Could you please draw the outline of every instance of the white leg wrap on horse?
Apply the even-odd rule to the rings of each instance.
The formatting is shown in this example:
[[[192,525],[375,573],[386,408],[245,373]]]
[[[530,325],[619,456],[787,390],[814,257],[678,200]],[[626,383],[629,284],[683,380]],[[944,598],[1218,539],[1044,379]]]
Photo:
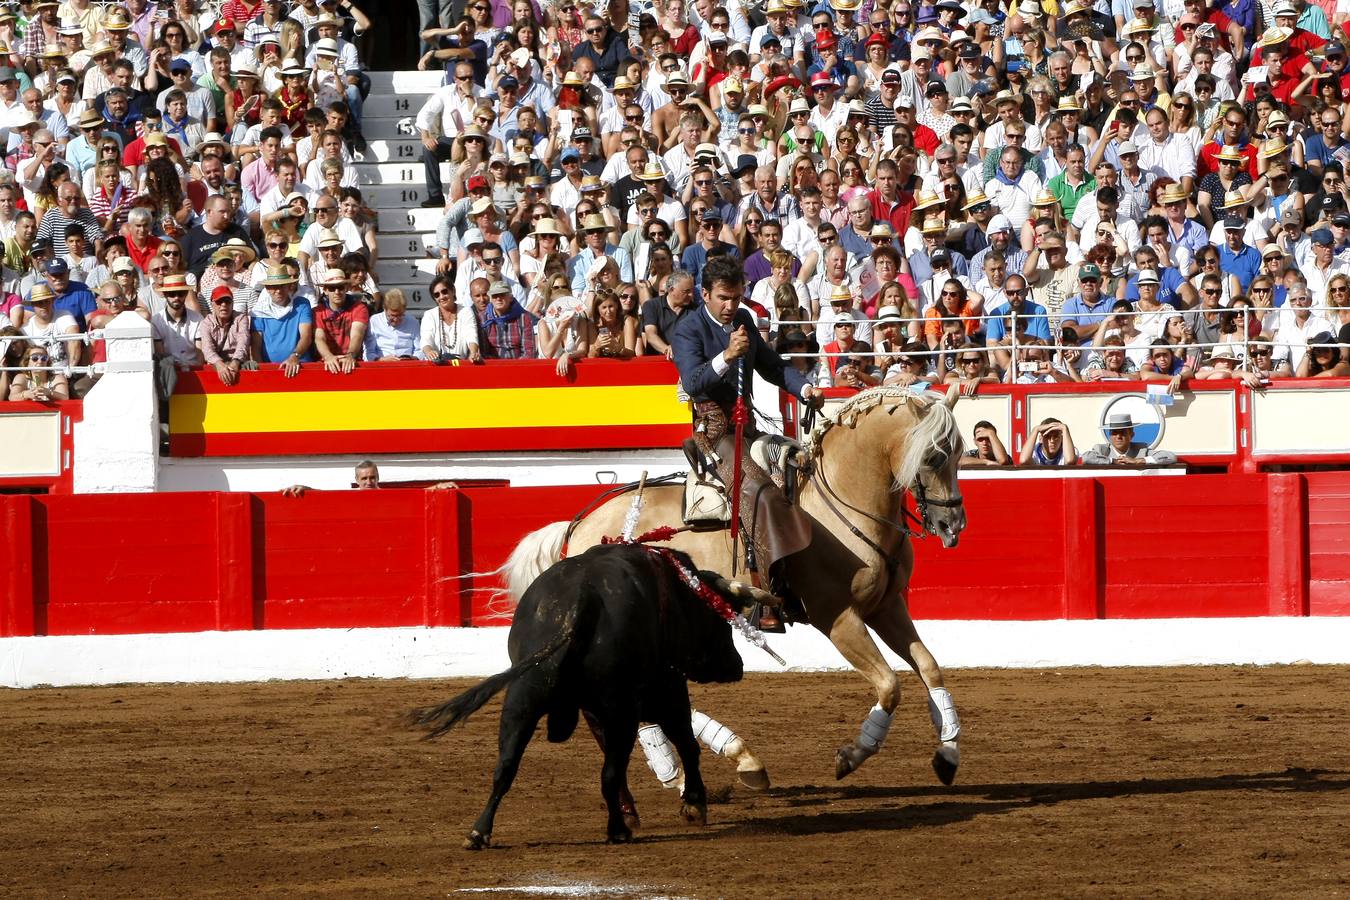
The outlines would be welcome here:
[[[666,788],[676,787],[681,779],[682,773],[676,751],[659,726],[653,724],[640,727],[638,731],[638,739],[649,767]]]
[[[958,740],[960,733],[960,721],[950,692],[943,687],[930,690],[928,703],[931,720],[940,741],[944,743]]]
[[[869,756],[879,751],[889,732],[892,722],[892,714],[885,711],[878,703],[869,712],[862,725],[856,747],[866,752]]]
[[[740,748],[731,746],[739,743],[738,736],[731,729],[714,719],[699,711],[693,710],[691,716],[691,726],[696,739],[714,753],[718,755],[728,755],[729,746],[734,754]]]

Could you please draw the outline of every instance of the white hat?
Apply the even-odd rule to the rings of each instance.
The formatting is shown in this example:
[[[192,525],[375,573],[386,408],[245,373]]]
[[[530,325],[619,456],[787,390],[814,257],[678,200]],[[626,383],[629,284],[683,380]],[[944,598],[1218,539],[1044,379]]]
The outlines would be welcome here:
[[[900,324],[904,321],[899,307],[893,305],[889,305],[879,309],[877,314],[876,325],[892,323]]]
[[[991,218],[987,229],[988,233],[992,233],[1002,231],[1011,231],[1012,227],[1011,223],[1007,216],[1000,212]]]
[[[806,99],[802,97],[798,97],[792,101],[789,107],[789,116],[801,113],[810,113],[810,106]]]
[[[1139,151],[1137,146],[1132,140],[1126,140],[1120,144],[1117,151],[1118,155],[1138,154]]]
[[[317,41],[314,46],[314,50],[317,55],[331,56],[336,57],[338,54],[338,48],[336,40],[332,38],[324,38]]]

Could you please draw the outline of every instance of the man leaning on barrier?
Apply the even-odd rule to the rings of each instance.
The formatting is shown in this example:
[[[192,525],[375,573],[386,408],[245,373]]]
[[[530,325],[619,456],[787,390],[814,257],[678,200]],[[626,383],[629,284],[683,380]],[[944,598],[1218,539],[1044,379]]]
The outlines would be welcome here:
[[[1129,413],[1113,413],[1108,416],[1105,427],[1109,438],[1108,442],[1095,445],[1082,454],[1082,462],[1086,465],[1111,465],[1164,466],[1177,464],[1178,458],[1174,452],[1159,449],[1151,450],[1147,444],[1133,440],[1135,423]]]

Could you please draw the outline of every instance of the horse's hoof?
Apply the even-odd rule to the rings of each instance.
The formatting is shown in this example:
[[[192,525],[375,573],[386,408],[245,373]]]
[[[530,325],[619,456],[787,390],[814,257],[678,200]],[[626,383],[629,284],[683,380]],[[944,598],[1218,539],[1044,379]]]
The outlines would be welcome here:
[[[463,844],[464,849],[472,851],[477,851],[487,848],[490,844],[490,834],[483,834],[473,829],[466,838]]]
[[[641,827],[640,819],[636,809],[626,809],[622,813],[624,824],[631,830],[639,830]]]
[[[687,824],[703,826],[707,825],[707,813],[706,806],[690,804],[681,804],[680,815]]]
[[[852,745],[846,745],[838,750],[836,754],[836,767],[835,771],[836,779],[842,779],[857,769],[866,758]]]
[[[770,788],[770,780],[766,771],[762,768],[756,769],[738,771],[738,779],[743,786],[751,790],[758,791],[762,791]]]
[[[621,830],[612,831],[608,834],[607,843],[612,844],[622,844],[631,843],[633,839],[632,831],[625,827]]]
[[[959,746],[954,742],[946,742],[938,748],[933,757],[932,764],[935,774],[943,785],[949,786],[953,784],[959,767]]]

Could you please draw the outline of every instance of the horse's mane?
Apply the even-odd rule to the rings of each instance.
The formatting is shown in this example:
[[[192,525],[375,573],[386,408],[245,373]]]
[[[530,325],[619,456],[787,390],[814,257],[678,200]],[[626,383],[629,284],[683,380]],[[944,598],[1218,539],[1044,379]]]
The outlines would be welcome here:
[[[823,440],[829,432],[840,427],[852,429],[871,411],[884,407],[890,414],[902,406],[910,406],[914,412],[915,423],[908,436],[902,458],[895,476],[895,489],[904,489],[914,480],[930,450],[948,456],[959,456],[964,447],[956,420],[950,407],[939,399],[921,397],[906,387],[891,385],[868,388],[845,401],[830,420],[823,418],[806,441],[806,450],[814,457],[823,457]]]

